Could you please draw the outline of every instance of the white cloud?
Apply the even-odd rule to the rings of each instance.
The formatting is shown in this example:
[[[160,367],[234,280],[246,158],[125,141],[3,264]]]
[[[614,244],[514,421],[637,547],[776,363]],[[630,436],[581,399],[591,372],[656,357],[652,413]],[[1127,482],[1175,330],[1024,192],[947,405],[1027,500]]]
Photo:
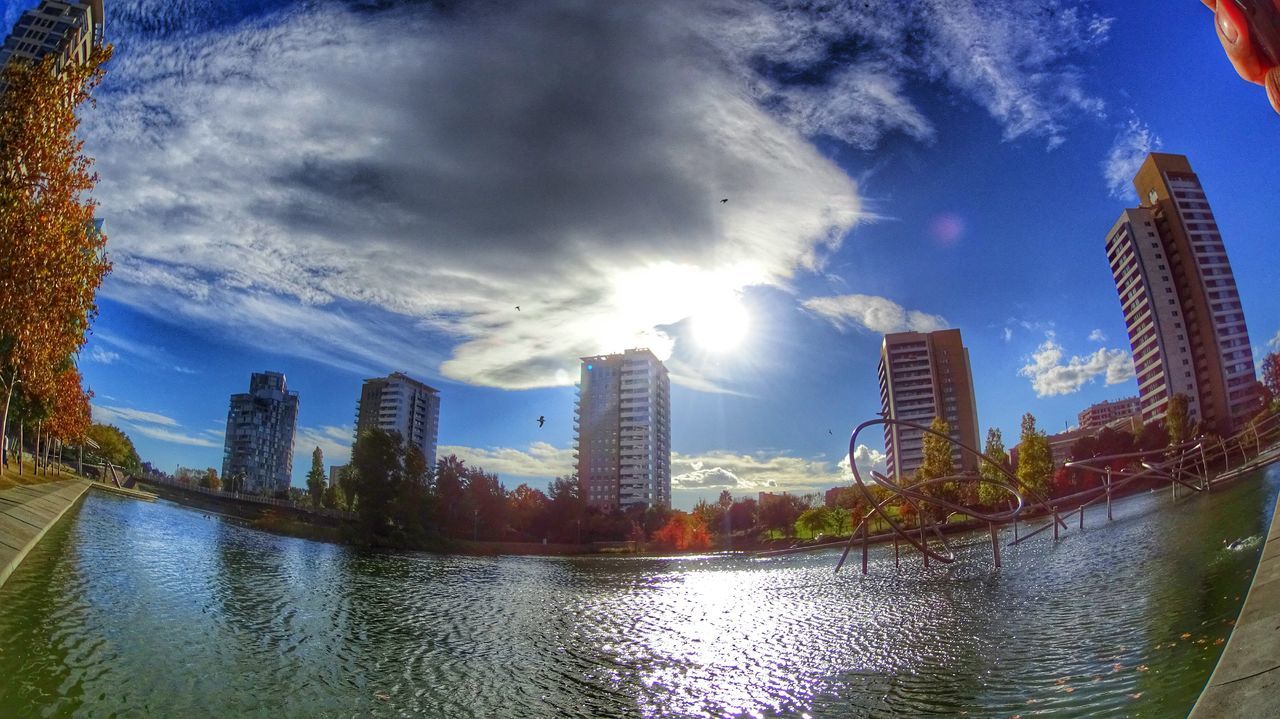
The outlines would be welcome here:
[[[327,425],[316,427],[297,427],[295,439],[295,466],[300,459],[305,467],[310,467],[310,455],[315,447],[319,447],[322,451],[327,473],[327,466],[345,464],[349,461],[351,446],[353,442],[354,430],[351,425],[340,426]]]
[[[715,451],[690,455],[676,453],[672,455],[673,491],[725,488],[746,491],[784,491],[799,492],[820,491],[831,487],[850,484],[853,480],[847,455],[835,465],[820,459],[808,459],[781,453],[740,454],[724,451]],[[869,479],[871,470],[884,471],[886,458],[882,452],[860,444],[855,453],[854,458],[865,479]]]
[[[204,447],[222,447],[224,442],[204,436],[187,434],[179,430],[181,426],[174,418],[162,414],[123,407],[91,404],[92,420],[97,423],[118,425],[128,433],[134,433],[168,443]]]
[[[454,454],[469,466],[481,468],[488,472],[495,473],[502,479],[510,476],[519,477],[550,478],[572,475],[576,470],[576,462],[571,448],[558,448],[546,442],[534,442],[524,449],[494,447],[480,448],[452,445],[440,445],[437,449],[437,456],[442,458]]]
[[[1100,329],[1095,329],[1089,334],[1088,338],[1090,341],[1099,342],[1107,342],[1107,337],[1104,332]]]
[[[1011,341],[1013,336],[1013,332],[1012,328],[1008,327],[1004,327],[1002,330],[1002,336],[1003,340],[1007,343]]]
[[[1122,350],[1101,348],[1091,355],[1073,356],[1064,364],[1065,350],[1056,342],[1054,333],[1046,333],[1046,339],[1030,357],[1028,363],[1019,370],[1019,375],[1030,379],[1037,396],[1044,397],[1070,394],[1076,392],[1099,376],[1103,376],[1107,385],[1114,385],[1131,379],[1135,376],[1132,359],[1129,353]]]
[[[145,436],[168,443],[213,448],[221,448],[225,443],[221,440],[214,440],[207,437],[186,434],[182,432],[152,425],[140,424],[129,425],[131,430]]]
[[[1271,350],[1276,351],[1280,351],[1280,332],[1276,332],[1278,333],[1268,341],[1267,345]]]
[[[112,215],[111,249],[117,266],[102,293],[145,313],[251,343],[270,335],[275,348],[359,372],[395,367],[491,387],[526,388],[570,383],[580,355],[647,345],[666,358],[677,341],[658,329],[686,318],[714,296],[758,285],[786,285],[797,272],[817,271],[864,214],[855,183],[809,140],[822,134],[868,149],[889,133],[929,142],[935,127],[908,90],[939,86],[974,101],[1000,123],[1008,140],[1037,136],[1055,145],[1074,116],[1099,111],[1071,63],[1106,38],[1110,22],[1081,9],[1042,0],[928,0],[891,6],[855,3],[803,12],[749,0],[625,3],[465,4],[452,13],[431,13],[417,3],[353,11],[338,3],[299,4],[289,12],[251,10],[240,20],[222,5],[132,0],[112,11],[118,54],[86,127],[102,179],[96,196]],[[854,43],[862,49],[857,63],[832,63],[834,54]],[[932,326],[935,316],[907,312],[905,326]],[[779,78],[812,72],[816,82],[801,86]]]
[[[93,404],[92,406],[93,420],[98,423],[114,423],[119,422],[148,424],[175,427],[180,426],[176,420],[165,415],[130,408]]]
[[[110,364],[121,358],[118,353],[96,346],[89,352],[89,358],[91,361],[103,364]]]
[[[810,298],[801,304],[804,308],[825,318],[841,331],[860,327],[879,333],[888,333],[909,331],[928,332],[943,329],[949,326],[943,317],[914,310],[908,310],[893,301],[877,296],[852,294],[846,295]]]
[[[1123,127],[1115,139],[1102,166],[1103,175],[1111,195],[1118,199],[1129,200],[1134,197],[1132,182],[1135,175],[1149,153],[1161,149],[1163,141],[1144,123],[1135,117],[1130,119]]]

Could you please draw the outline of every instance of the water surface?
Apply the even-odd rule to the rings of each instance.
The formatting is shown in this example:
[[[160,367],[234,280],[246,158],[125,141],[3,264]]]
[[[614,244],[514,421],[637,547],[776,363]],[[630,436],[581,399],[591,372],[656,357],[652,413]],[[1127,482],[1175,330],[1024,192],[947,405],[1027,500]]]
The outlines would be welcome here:
[[[768,559],[728,556],[677,558],[479,558],[369,552],[262,533],[231,520],[161,502],[148,504],[94,492],[39,545],[0,593],[0,717],[395,717],[919,716],[1185,716],[1209,675],[1251,578],[1280,482],[1280,468],[1269,472],[1213,495],[1172,500],[1167,490],[1122,501],[1108,525],[1102,510],[1088,514],[1083,534],[1073,527],[1056,545],[1046,534],[1004,552],[1004,569],[993,572],[985,535],[960,546],[957,565],[926,569],[915,555],[895,571],[891,548],[874,549],[870,575],[832,574],[834,553]]]

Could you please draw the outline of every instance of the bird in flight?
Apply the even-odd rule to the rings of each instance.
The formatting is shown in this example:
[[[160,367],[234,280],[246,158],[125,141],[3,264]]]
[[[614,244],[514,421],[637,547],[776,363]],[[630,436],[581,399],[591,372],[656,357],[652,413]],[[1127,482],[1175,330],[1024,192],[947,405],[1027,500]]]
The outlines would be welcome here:
[[[729,201],[728,198],[724,198],[720,200],[720,203],[723,204],[727,203]]]
[[[833,433],[831,429],[828,430],[829,435],[833,435]]]
[[[537,420],[538,424],[541,429],[545,423],[545,416],[540,416]]]
[[[520,306],[515,306],[515,308],[517,311],[521,311],[521,310]]]

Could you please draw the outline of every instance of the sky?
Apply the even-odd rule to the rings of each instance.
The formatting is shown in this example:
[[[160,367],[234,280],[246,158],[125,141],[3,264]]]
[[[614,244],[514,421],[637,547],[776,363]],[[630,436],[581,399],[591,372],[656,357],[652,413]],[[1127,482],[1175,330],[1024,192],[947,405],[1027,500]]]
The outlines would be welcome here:
[[[329,465],[347,461],[361,379],[401,370],[441,389],[440,451],[497,473],[508,488],[572,473],[574,386],[581,356],[641,346],[655,350],[672,373],[673,504],[685,508],[721,492],[812,491],[849,482],[849,432],[879,410],[876,366],[883,332],[957,327],[970,351],[980,425],[1000,428],[1011,445],[1026,411],[1051,431],[1066,428],[1089,403],[1136,394],[1130,350],[1104,249],[1105,233],[1136,197],[1129,182],[1147,150],[1186,154],[1207,189],[1236,275],[1256,356],[1280,345],[1280,307],[1274,301],[1280,126],[1261,89],[1235,77],[1200,2],[1073,3],[1054,0],[923,0],[864,2],[717,0],[477,2],[116,0],[107,4],[106,35],[117,53],[81,129],[101,179],[96,191],[114,268],[99,294],[100,314],[78,362],[93,392],[95,420],[118,424],[160,468],[220,466],[228,396],[247,389],[251,371],[281,370],[300,397],[293,484],[302,486],[311,447],[320,446]],[[883,467],[881,437],[862,436],[852,458],[861,468]],[[5,4],[6,26],[36,0]]]

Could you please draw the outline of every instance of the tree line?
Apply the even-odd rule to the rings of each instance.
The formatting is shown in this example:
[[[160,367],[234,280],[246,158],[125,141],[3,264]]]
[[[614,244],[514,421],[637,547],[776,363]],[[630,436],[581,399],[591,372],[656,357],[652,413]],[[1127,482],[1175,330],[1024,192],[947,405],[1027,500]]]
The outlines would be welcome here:
[[[107,239],[95,221],[96,202],[89,196],[98,178],[78,136],[77,109],[87,101],[104,76],[104,65],[113,53],[110,46],[97,46],[86,63],[61,63],[57,53],[51,53],[38,63],[14,57],[3,69],[3,90],[0,94],[0,453],[0,476],[10,463],[10,439],[15,439],[20,474],[24,446],[29,445],[38,465],[46,468],[60,443],[81,441],[90,427],[90,398],[75,362],[96,313],[96,292],[111,266],[104,251]]]

